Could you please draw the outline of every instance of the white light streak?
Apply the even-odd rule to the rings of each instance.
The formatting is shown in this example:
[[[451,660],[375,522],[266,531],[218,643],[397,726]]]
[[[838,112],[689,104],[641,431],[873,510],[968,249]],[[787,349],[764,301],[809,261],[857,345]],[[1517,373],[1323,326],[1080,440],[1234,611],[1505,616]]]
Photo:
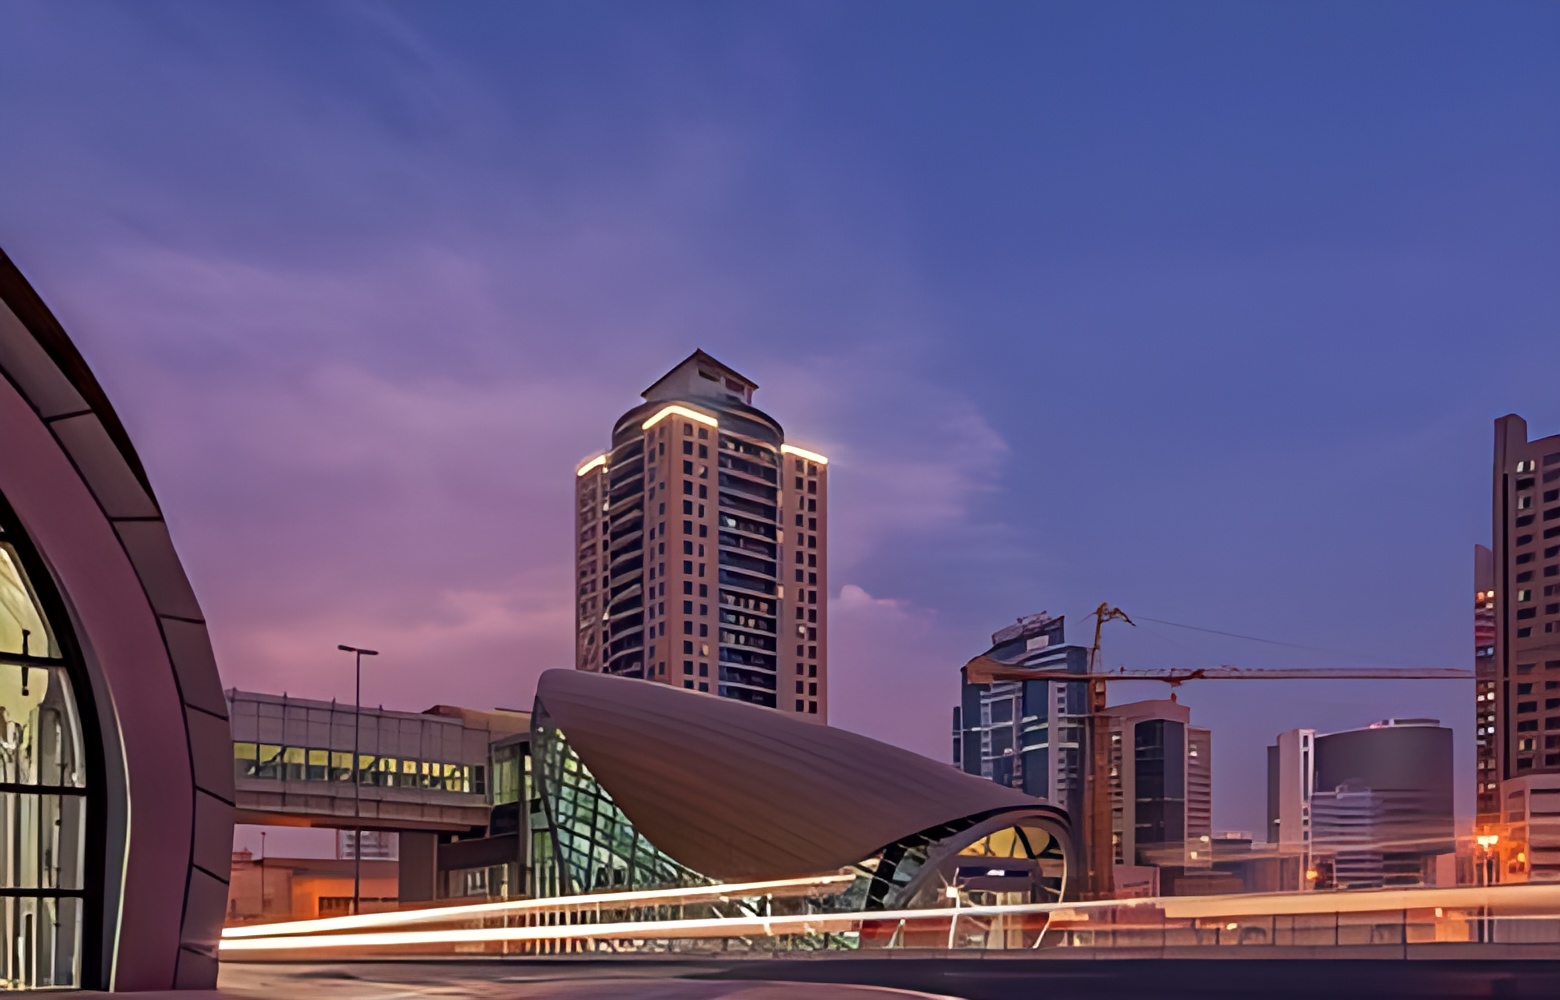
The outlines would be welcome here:
[[[905,921],[948,920],[957,915],[951,908],[644,921],[522,927],[467,928],[327,934],[278,932],[302,926],[314,930],[337,929],[342,921],[405,916],[401,914],[377,914],[231,929],[224,933],[223,952],[395,947],[418,945],[553,940],[658,940],[781,935],[799,933],[846,933],[860,930],[864,924],[889,924]],[[1305,913],[1399,912],[1440,907],[1468,910],[1494,906],[1518,906],[1526,910],[1545,907],[1548,920],[1560,911],[1560,885],[1514,885],[1489,887],[1235,895],[961,907],[957,916],[1045,915],[1058,920],[1072,920],[1094,910],[1152,906],[1171,919],[1251,917]],[[500,912],[514,902],[413,911],[415,915],[443,919],[469,918],[475,911]],[[605,901],[610,897],[635,897],[634,902],[680,890],[570,897],[574,901]],[[752,884],[698,888],[718,898],[749,891]],[[560,899],[515,901],[556,906]]]
[[[592,470],[598,467],[604,467],[608,456],[604,453],[596,456],[577,468],[577,476],[582,477]]]
[[[691,904],[761,896],[802,889],[833,890],[842,888],[854,881],[855,875],[835,874],[814,877],[689,887],[526,899],[437,907],[224,928],[223,939],[232,939],[403,926],[424,923],[442,923],[496,915],[511,915],[532,912],[555,912],[574,908],[613,909],[642,905]]]

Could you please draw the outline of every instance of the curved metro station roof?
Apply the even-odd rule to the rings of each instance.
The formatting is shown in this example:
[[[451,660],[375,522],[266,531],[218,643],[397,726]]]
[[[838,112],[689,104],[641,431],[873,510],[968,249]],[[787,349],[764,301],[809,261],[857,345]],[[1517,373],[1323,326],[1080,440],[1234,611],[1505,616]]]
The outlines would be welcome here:
[[[1066,827],[1064,811],[1014,789],[971,776],[923,756],[846,731],[798,720],[783,712],[646,681],[571,670],[551,670],[540,677],[536,699],[582,760],[639,831],[673,859],[705,875],[726,880],[779,878],[817,874],[863,861],[885,846],[917,832],[968,817],[1012,810],[1042,810]]]

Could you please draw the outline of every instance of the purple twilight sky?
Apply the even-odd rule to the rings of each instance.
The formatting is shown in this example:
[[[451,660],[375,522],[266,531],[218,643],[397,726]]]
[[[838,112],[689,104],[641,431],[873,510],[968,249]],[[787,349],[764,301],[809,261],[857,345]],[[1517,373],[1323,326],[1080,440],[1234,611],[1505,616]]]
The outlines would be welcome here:
[[[946,760],[957,666],[1019,613],[1064,612],[1081,640],[1086,610],[1107,598],[1133,614],[1315,647],[1264,645],[1154,624],[1111,630],[1107,661],[1135,665],[1471,665],[1471,545],[1487,539],[1491,419],[1515,410],[1543,434],[1560,427],[1560,6],[1534,3],[855,3],[67,4],[13,0],[0,7],[0,238],[86,353],[140,447],[210,621],[227,685],[321,697],[351,697],[344,642],[377,646],[366,700],[417,710],[435,702],[528,707],[538,671],[571,663],[571,473],[653,378],[698,346],[759,380],[759,403],[833,461],[833,722]],[[1287,727],[1345,728],[1390,715],[1434,715],[1458,728],[1460,805],[1470,807],[1470,683],[1193,684],[1181,696],[1214,732],[1216,826],[1260,829],[1263,745]]]

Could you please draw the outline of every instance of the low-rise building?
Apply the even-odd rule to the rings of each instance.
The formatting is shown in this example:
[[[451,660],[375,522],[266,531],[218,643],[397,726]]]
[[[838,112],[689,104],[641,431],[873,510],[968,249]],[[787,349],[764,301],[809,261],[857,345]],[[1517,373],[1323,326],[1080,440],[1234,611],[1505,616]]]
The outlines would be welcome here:
[[[230,925],[348,915],[353,910],[354,862],[349,858],[257,858],[248,850],[233,851],[230,888],[226,921]],[[360,912],[395,910],[399,905],[398,864],[392,860],[371,860],[365,857],[361,869]]]
[[[1497,882],[1560,882],[1560,774],[1536,774],[1509,779],[1502,786],[1504,806],[1496,842],[1487,849],[1496,862],[1488,866]]]

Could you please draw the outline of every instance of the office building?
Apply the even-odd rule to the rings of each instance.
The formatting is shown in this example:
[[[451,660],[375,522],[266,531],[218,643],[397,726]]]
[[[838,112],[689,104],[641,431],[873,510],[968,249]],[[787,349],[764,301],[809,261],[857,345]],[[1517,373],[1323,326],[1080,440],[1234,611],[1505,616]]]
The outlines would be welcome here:
[[[1110,707],[1110,758],[1113,855],[1117,866],[1199,866],[1210,862],[1211,774],[1208,757],[1211,749],[1211,732],[1191,725],[1189,708],[1172,699],[1143,701]]]
[[[1205,728],[1189,726],[1187,730],[1187,771],[1188,781],[1187,804],[1187,828],[1189,841],[1201,842],[1202,837],[1212,836],[1212,815],[1211,732]]]
[[[1498,683],[1495,667],[1495,587],[1493,552],[1485,546],[1475,545],[1474,661],[1475,665],[1475,777],[1477,828],[1482,831],[1494,828],[1500,821],[1499,761],[1496,732],[1496,710]]]
[[[1084,726],[1087,704],[1086,682],[1055,679],[1087,672],[1088,649],[1064,642],[1064,619],[1042,613],[1025,617],[992,635],[993,647],[986,655],[1004,664],[1020,666],[1037,674],[1034,680],[970,683],[968,668],[961,669],[960,703],[953,711],[953,764],[961,770],[1057,803],[1074,816],[1083,814],[1082,789]]]
[[[225,699],[200,605],[185,574],[145,469],[105,393],[59,323],[7,257],[0,253],[0,725],[0,780],[7,786],[0,800],[0,989],[68,987],[121,991],[214,988],[232,845],[232,784]]]
[[[1274,745],[1267,747],[1267,842],[1281,849],[1309,856],[1312,833],[1311,824],[1311,801],[1314,789],[1315,770],[1314,759],[1317,732],[1313,729],[1295,729],[1279,734]]]
[[[828,713],[827,634],[828,461],[823,455],[787,444],[780,423],[751,404],[757,384],[698,350],[644,391],[644,402],[616,420],[609,449],[576,469],[577,669],[649,680],[778,709],[824,723]]]
[[[226,923],[232,925],[350,915],[353,909],[355,885],[359,913],[383,912],[399,908],[397,865],[395,859],[366,857],[359,867],[351,859],[321,858],[256,857],[250,850],[233,851]]]
[[[1452,791],[1452,731],[1429,719],[1390,719],[1359,729],[1327,734],[1297,729],[1281,735],[1269,752],[1269,838],[1281,848],[1306,850],[1315,888],[1360,888],[1433,884],[1438,857],[1455,851],[1455,836]]]

